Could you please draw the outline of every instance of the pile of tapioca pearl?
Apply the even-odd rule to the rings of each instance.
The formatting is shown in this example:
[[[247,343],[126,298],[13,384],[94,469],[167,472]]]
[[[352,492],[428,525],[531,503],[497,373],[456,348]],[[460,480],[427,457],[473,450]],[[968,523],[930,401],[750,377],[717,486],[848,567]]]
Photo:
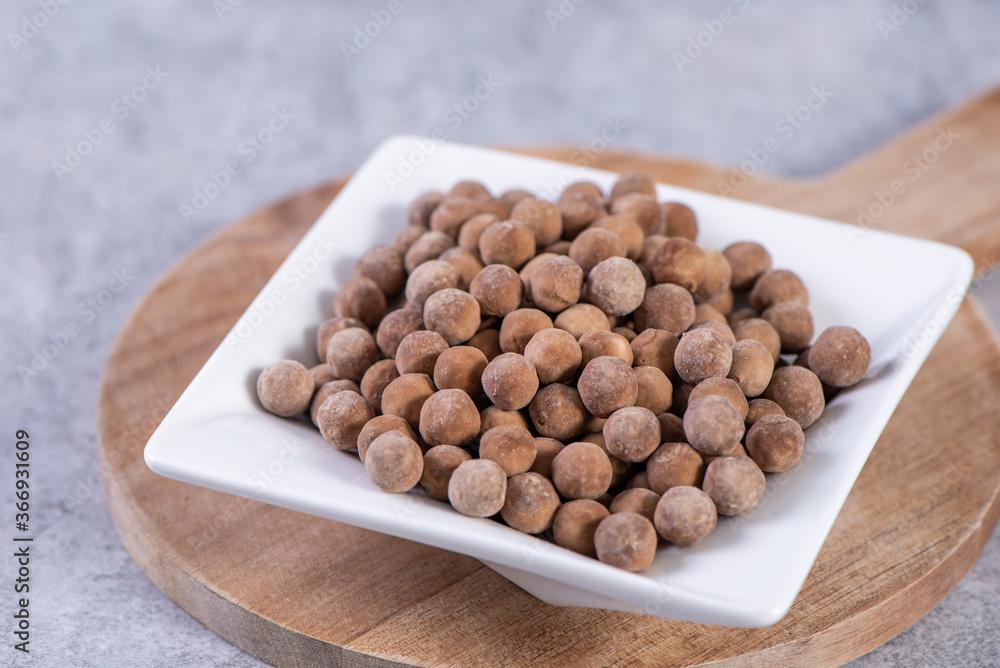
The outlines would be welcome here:
[[[870,347],[862,335],[850,327],[830,327],[815,339],[807,289],[795,272],[773,268],[768,250],[753,241],[738,241],[719,251],[696,245],[697,215],[682,203],[657,201],[653,181],[643,174],[622,175],[608,195],[592,182],[573,183],[552,203],[515,189],[495,197],[477,181],[461,181],[447,194],[431,191],[411,203],[406,228],[391,242],[367,250],[333,302],[335,316],[318,325],[317,352],[323,363],[308,369],[297,361],[279,361],[262,371],[257,386],[262,406],[283,417],[308,412],[326,440],[337,449],[358,453],[372,482],[386,492],[405,492],[417,486],[468,516],[494,518],[528,534],[547,534],[561,546],[628,570],[642,570],[652,563],[659,539],[685,547],[698,542],[715,527],[718,514],[738,515],[752,509],[762,496],[768,472],[784,471],[800,460],[805,429],[819,418],[833,392],[861,381],[870,363]]]

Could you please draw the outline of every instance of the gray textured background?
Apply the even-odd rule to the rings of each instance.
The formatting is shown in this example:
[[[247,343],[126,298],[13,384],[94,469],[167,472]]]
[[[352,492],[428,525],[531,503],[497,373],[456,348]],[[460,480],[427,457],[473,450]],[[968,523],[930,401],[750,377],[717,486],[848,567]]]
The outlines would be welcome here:
[[[0,566],[0,661],[3,665],[74,666],[161,665],[240,666],[260,665],[203,628],[154,587],[125,553],[106,512],[95,470],[95,398],[100,372],[112,339],[136,301],[164,269],[215,229],[273,199],[351,169],[388,134],[445,128],[450,139],[476,143],[588,143],[611,116],[629,124],[616,146],[733,164],[773,133],[776,120],[802,103],[812,86],[825,85],[834,95],[771,159],[763,171],[788,177],[820,174],[865,153],[913,123],[1000,82],[1000,9],[995,2],[926,2],[900,29],[884,35],[878,23],[890,19],[893,3],[852,1],[836,3],[770,2],[584,3],[552,30],[544,12],[559,1],[497,3],[489,12],[459,2],[419,3],[403,0],[403,11],[348,63],[339,46],[387,3],[246,0],[221,15],[211,0],[163,0],[153,3],[87,0],[65,5],[23,44],[9,40],[39,8],[37,1],[16,0],[0,8],[0,158],[0,284],[4,285],[0,347],[0,419],[6,444],[17,427],[33,434],[33,525],[37,541],[32,576],[32,655],[27,658],[11,650],[11,560],[5,547]],[[1000,539],[996,534],[971,572],[943,602],[909,630],[856,662],[860,665],[1000,665]],[[265,126],[277,106],[295,115],[287,127],[195,219],[184,221],[178,207],[239,152],[243,138]],[[737,18],[681,73],[672,55],[728,7]],[[16,369],[71,321],[82,330],[39,375],[23,380]],[[58,178],[52,165],[106,117],[114,128],[73,171]],[[501,86],[455,129],[443,115],[491,74]],[[141,83],[147,66],[169,73],[124,119],[116,100]],[[87,311],[86,303],[122,271],[135,277],[100,313]],[[12,448],[2,445],[0,517],[9,518],[12,505]],[[1000,288],[987,284],[981,293],[995,319],[1000,313]],[[6,518],[0,536],[9,541]]]

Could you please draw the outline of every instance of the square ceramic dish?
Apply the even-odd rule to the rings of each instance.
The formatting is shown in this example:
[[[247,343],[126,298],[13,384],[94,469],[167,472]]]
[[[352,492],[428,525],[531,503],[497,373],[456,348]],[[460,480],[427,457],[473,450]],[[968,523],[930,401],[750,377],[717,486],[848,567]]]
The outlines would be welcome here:
[[[371,485],[357,456],[332,449],[311,425],[270,415],[259,406],[254,393],[255,376],[269,363],[286,357],[315,365],[314,328],[328,315],[333,291],[348,278],[354,261],[371,245],[390,240],[405,223],[406,204],[427,190],[448,190],[458,179],[478,179],[494,192],[521,186],[552,200],[571,180],[591,179],[609,191],[616,174],[480,148],[401,136],[387,139],[363,165],[294,250],[167,415],[145,447],[145,462],[161,475],[474,556],[543,601],[556,605],[599,607],[721,625],[760,626],[776,623],[791,606],[858,474],[900,398],[958,306],[970,282],[973,265],[966,252],[941,244],[869,230],[660,184],[659,199],[683,201],[700,217],[700,244],[719,249],[735,240],[754,239],[769,248],[776,266],[797,271],[809,289],[817,333],[834,324],[849,324],[864,333],[872,345],[873,365],[866,380],[832,400],[820,421],[809,428],[802,462],[783,474],[769,474],[764,499],[748,516],[721,519],[713,533],[693,548],[662,545],[651,568],[641,573],[627,573],[494,522],[462,516],[447,505],[416,493],[386,494]]]

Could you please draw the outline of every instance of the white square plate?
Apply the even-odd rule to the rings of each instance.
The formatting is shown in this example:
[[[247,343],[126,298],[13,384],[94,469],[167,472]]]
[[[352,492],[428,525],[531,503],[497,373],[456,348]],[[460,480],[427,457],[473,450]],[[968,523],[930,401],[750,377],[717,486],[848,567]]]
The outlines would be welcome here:
[[[399,135],[384,142],[364,164],[293,251],[167,415],[144,449],[147,466],[161,475],[474,556],[537,597],[551,604],[615,609],[705,623],[742,626],[768,626],[783,617],[794,600],[862,466],[903,393],[958,306],[970,282],[973,264],[965,252],[950,246],[850,226],[660,184],[658,197],[690,204],[700,218],[700,244],[719,249],[735,240],[754,239],[768,247],[776,267],[794,269],[808,286],[817,333],[834,323],[856,326],[871,342],[874,363],[867,379],[835,398],[819,422],[808,429],[803,460],[785,474],[769,474],[764,499],[748,516],[721,519],[715,531],[695,547],[661,546],[652,567],[639,574],[622,571],[488,520],[463,517],[446,504],[415,493],[392,496],[373,487],[356,455],[335,450],[310,425],[269,415],[258,405],[253,388],[258,371],[273,361],[289,357],[310,365],[316,363],[311,336],[328,311],[335,288],[349,277],[353,262],[371,245],[390,240],[405,223],[406,204],[427,190],[447,190],[460,179],[478,179],[495,193],[521,186],[552,200],[571,180],[591,179],[609,191],[616,174],[480,148]]]

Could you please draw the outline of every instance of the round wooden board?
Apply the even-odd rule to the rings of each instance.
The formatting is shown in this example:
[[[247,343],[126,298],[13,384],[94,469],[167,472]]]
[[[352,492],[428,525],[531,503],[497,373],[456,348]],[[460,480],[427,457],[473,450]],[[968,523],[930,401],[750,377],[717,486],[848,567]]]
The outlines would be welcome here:
[[[159,477],[145,468],[141,450],[155,427],[281,261],[343,184],[337,181],[291,197],[226,228],[176,263],[146,295],[122,329],[108,360],[99,399],[99,455],[107,504],[125,547],[150,578],[179,605],[227,641],[273,665],[573,665],[838,665],[866,652],[915,622],[958,582],[977,557],[1000,512],[1000,411],[1000,350],[990,327],[973,299],[965,303],[907,392],[865,466],[789,615],[773,627],[751,630],[693,624],[602,610],[552,607],[539,601],[471,558]],[[937,119],[833,175],[807,182],[749,181],[733,196],[851,221],[856,207],[870,204],[873,189],[888,187],[908,157],[932,145],[938,129],[954,123],[963,137],[926,176],[877,221],[877,227],[964,244],[980,263],[991,260],[1000,240],[987,221],[1000,213],[995,157],[1000,149],[1000,96],[992,94]],[[712,191],[734,176],[729,170],[647,156],[605,153],[591,166],[621,171],[642,170],[661,181]],[[526,152],[567,160],[573,151],[559,148]]]

